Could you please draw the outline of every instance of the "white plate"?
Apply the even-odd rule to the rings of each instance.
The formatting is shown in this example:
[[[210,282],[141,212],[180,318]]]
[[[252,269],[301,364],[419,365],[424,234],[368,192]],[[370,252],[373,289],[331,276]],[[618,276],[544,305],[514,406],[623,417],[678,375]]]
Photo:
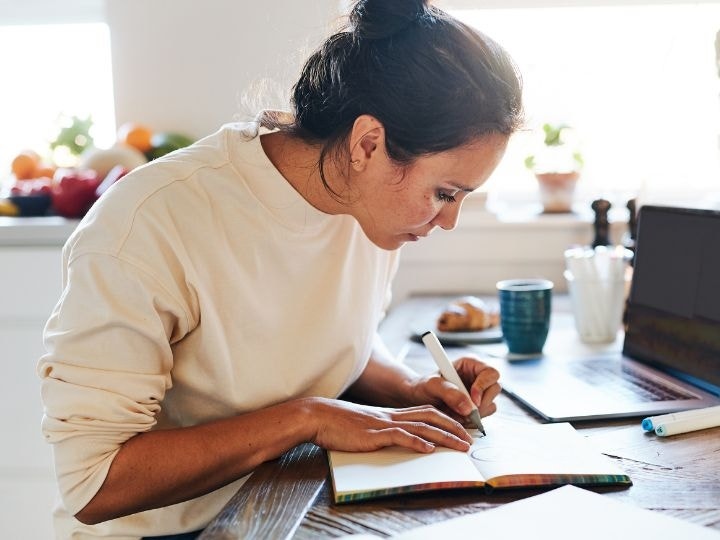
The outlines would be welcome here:
[[[442,332],[437,330],[437,328],[423,328],[417,327],[412,330],[412,339],[416,341],[421,342],[422,335],[429,330],[433,330],[440,342],[444,345],[457,345],[474,344],[497,343],[502,342],[503,338],[501,328],[498,326],[481,331],[465,332]]]

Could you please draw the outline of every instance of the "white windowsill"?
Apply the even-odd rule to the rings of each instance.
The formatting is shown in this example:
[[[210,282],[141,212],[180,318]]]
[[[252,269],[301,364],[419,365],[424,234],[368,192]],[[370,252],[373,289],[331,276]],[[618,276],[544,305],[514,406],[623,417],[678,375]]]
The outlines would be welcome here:
[[[76,227],[79,221],[66,219],[54,216],[52,217],[24,217],[20,218],[0,217],[0,247],[15,246],[45,246],[50,247],[54,246],[61,247]]]
[[[554,229],[583,228],[592,222],[592,214],[579,212],[570,214],[541,214],[537,205],[531,204],[520,205],[515,211],[497,215],[484,209],[484,202],[480,200],[467,200],[464,206],[458,230],[474,230],[479,229],[521,231],[530,228]],[[47,217],[0,217],[0,246],[62,246],[78,224],[80,220],[70,220],[55,216]],[[625,219],[626,211],[619,218],[611,216],[611,220]]]

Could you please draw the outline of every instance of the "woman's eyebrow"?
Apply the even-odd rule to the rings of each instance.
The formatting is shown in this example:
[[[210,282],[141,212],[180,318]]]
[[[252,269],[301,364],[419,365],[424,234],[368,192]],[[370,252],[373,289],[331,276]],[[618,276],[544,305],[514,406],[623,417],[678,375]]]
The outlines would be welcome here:
[[[463,185],[452,182],[450,182],[450,185],[459,190],[465,192],[470,193],[474,191],[476,190],[474,188],[470,188]]]

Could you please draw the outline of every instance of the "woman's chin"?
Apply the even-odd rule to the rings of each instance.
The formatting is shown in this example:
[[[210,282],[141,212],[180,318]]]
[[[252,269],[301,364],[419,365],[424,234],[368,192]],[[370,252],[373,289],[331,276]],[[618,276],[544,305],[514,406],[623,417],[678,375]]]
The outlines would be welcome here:
[[[402,234],[390,236],[385,236],[381,238],[375,237],[369,237],[370,240],[377,246],[382,249],[390,251],[398,249],[409,242],[415,242],[419,240],[419,236],[409,233]]]

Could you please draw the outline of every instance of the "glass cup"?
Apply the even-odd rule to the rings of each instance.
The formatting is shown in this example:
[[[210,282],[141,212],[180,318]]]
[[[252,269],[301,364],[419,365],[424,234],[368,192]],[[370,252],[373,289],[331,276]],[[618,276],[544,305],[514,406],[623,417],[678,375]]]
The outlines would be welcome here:
[[[629,283],[629,277],[623,277],[612,279],[578,279],[570,272],[566,270],[564,276],[567,282],[575,325],[581,341],[591,344],[596,343],[607,343],[615,341],[618,333],[621,328],[626,295]]]
[[[498,291],[500,310],[500,320],[503,337],[511,354],[532,354],[541,353],[548,335],[550,320],[553,283],[549,280],[532,278],[530,279],[514,279],[499,281],[496,286]]]
[[[626,297],[632,271],[628,265],[633,253],[622,246],[617,246],[598,246],[594,248],[587,246],[574,247],[565,251],[566,268],[564,275],[567,282],[576,328],[581,340],[586,343],[606,343],[615,341],[621,326]]]

